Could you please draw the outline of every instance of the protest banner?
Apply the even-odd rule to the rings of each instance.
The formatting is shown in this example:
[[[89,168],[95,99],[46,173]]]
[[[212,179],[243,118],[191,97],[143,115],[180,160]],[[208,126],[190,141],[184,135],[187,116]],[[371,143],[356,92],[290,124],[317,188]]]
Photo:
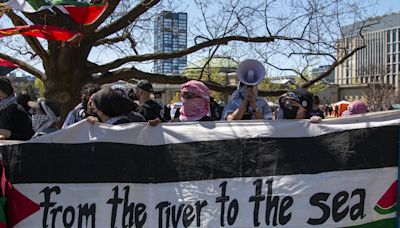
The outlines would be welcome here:
[[[12,221],[18,227],[269,227],[395,227],[398,164],[399,124],[399,112],[393,111],[325,121],[319,124],[311,124],[308,120],[168,123],[153,127],[141,123],[113,126],[101,124],[91,125],[84,121],[68,128],[24,143],[4,145],[0,147],[8,180],[19,194],[19,200],[12,201],[16,205],[26,205]]]

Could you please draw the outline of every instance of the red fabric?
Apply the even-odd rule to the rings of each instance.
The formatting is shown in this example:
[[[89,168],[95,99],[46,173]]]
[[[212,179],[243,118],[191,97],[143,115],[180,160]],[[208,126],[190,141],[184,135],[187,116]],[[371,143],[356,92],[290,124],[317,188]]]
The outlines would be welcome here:
[[[65,41],[69,41],[77,37],[80,34],[65,29],[54,26],[46,25],[26,25],[24,26],[17,26],[13,28],[0,29],[0,37],[8,36],[13,35],[19,34],[23,35],[32,36],[43,38],[49,40]]]
[[[0,66],[4,66],[17,68],[18,66],[11,62],[4,59],[0,58]]]
[[[40,206],[15,189],[5,176],[5,170],[3,165],[1,161],[2,170],[1,185],[2,192],[7,199],[6,207],[7,223],[7,227],[13,227],[21,221],[40,210]]]
[[[105,5],[93,6],[64,6],[64,7],[68,12],[70,16],[75,22],[80,24],[87,25],[94,23],[102,14],[105,10],[107,8],[108,4],[103,4]]]

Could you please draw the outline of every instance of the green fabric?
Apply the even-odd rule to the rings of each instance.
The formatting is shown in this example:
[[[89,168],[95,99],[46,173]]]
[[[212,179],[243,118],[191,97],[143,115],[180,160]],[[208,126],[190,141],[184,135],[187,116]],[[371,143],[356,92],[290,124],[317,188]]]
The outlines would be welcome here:
[[[384,209],[378,206],[376,206],[375,205],[374,210],[380,214],[387,214],[395,212],[397,208],[396,205],[396,204],[391,207],[387,209]]]
[[[388,218],[390,219],[385,219],[369,223],[355,226],[351,226],[347,228],[395,228],[396,226],[396,219],[394,218]]]
[[[5,212],[5,207],[7,199],[6,197],[0,197],[0,224],[7,224],[7,220]]]

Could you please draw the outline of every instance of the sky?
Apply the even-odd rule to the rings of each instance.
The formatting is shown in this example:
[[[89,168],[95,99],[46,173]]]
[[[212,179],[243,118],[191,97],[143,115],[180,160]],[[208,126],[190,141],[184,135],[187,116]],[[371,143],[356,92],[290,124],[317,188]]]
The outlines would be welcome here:
[[[385,14],[385,13],[400,12],[400,0],[376,0],[376,7],[372,7],[371,12],[367,12],[372,16],[379,16]],[[201,17],[200,11],[194,5],[193,1],[184,1],[182,0],[180,5],[177,7],[177,11],[187,12],[188,14],[189,25],[195,22],[195,18]],[[111,60],[111,58],[116,58],[116,55],[111,52],[103,52],[96,50],[91,53],[90,59],[94,59],[99,63],[105,63]],[[204,57],[204,54],[198,53],[194,53],[188,57],[188,64]],[[154,64],[150,62],[145,64],[141,64],[139,67],[144,70],[151,71]],[[193,45],[193,37],[188,37],[188,46]],[[148,50],[145,51],[149,52],[153,51],[152,50],[152,45],[150,45]],[[20,75],[23,71],[18,70],[16,75]],[[36,67],[41,68],[40,64],[37,64]]]

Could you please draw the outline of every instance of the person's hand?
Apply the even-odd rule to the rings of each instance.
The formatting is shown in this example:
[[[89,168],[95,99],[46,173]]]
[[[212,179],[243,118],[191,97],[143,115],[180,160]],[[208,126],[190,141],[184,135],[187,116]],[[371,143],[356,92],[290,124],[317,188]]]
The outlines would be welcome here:
[[[313,123],[317,123],[321,122],[322,118],[319,116],[313,116],[310,118],[310,122]]]
[[[11,134],[11,131],[4,129],[0,129],[0,140],[2,140],[10,138]]]
[[[157,119],[150,120],[147,122],[149,126],[157,126],[160,122],[161,124],[161,120],[159,118],[155,118]]]
[[[87,122],[91,123],[89,124],[94,124],[99,122],[99,119],[98,118],[93,116],[90,116],[86,118]]]

